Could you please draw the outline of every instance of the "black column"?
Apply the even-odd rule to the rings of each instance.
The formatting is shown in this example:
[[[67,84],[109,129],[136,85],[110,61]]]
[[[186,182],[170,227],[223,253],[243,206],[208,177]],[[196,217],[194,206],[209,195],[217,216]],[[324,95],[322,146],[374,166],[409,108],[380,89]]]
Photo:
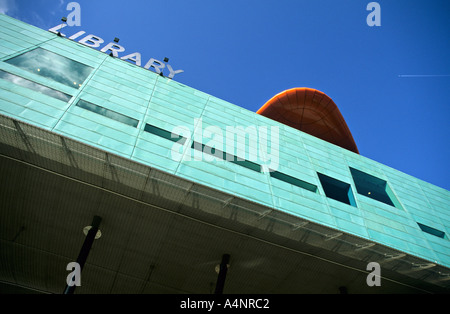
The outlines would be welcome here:
[[[98,230],[101,221],[101,217],[97,216],[94,216],[91,226],[91,228],[86,236],[85,240],[76,261],[80,266],[80,274],[88,257],[88,256]],[[70,286],[66,285],[66,287],[64,291],[64,294],[73,294],[75,290],[76,285]]]
[[[216,285],[215,294],[222,294],[224,286],[229,263],[230,259],[230,255],[225,253],[222,257],[222,262],[221,260],[220,268]]]

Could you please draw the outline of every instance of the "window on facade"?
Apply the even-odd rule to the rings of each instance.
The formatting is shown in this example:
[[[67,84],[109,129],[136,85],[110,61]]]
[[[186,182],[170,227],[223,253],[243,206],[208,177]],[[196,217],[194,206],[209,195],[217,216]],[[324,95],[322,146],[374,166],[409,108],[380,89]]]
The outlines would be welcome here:
[[[56,90],[34,82],[11,73],[0,70],[0,78],[8,81],[17,85],[33,90],[52,97],[66,102],[73,96],[69,95]]]
[[[79,88],[91,72],[93,68],[73,60],[41,48],[36,48],[7,60],[5,62],[13,65],[36,74],[53,80],[74,88]]]
[[[211,147],[207,145],[200,143],[194,141],[191,146],[191,148],[198,150],[216,157],[239,165],[257,172],[261,172],[261,166],[258,164],[251,161],[240,158],[236,156],[219,150],[214,147]]]
[[[422,231],[423,231],[430,234],[441,238],[445,238],[445,232],[442,231],[431,227],[420,223],[417,223]]]
[[[270,171],[270,176],[277,179],[291,184],[302,188],[310,191],[315,192],[317,191],[317,186],[299,179],[277,171]]]
[[[392,191],[388,186],[386,181],[358,170],[350,168],[351,173],[356,187],[357,193],[376,200],[384,203],[394,207],[401,208],[400,204],[395,197]]]
[[[137,120],[122,114],[106,108],[93,104],[84,100],[79,100],[76,105],[77,106],[82,108],[93,112],[104,116],[122,123],[135,127],[137,127],[139,121]]]
[[[356,203],[352,192],[350,184],[341,181],[325,175],[318,173],[318,176],[326,196],[330,198],[344,203],[356,207]]]
[[[163,129],[147,123],[144,128],[144,131],[148,132],[166,139],[168,139],[172,141],[177,142],[183,145],[187,139],[186,138],[168,131]]]

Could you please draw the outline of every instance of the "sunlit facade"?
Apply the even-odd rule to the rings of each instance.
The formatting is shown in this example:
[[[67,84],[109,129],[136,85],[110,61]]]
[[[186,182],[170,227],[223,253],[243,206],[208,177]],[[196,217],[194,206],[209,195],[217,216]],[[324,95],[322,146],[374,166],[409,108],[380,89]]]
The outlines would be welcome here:
[[[83,228],[90,225],[93,216],[101,216],[101,237],[94,242],[81,276],[81,286],[76,288],[76,293],[213,293],[222,256],[229,254],[230,258],[223,293],[417,293],[450,291],[450,192],[367,158],[357,153],[207,94],[147,69],[4,15],[0,15],[0,90],[1,226],[0,279],[2,291],[62,293],[66,284],[67,264],[76,260],[85,237]],[[369,286],[366,281],[369,271],[365,268],[371,261],[381,265],[381,286]],[[246,138],[244,147],[236,145],[231,152],[225,144],[229,128]],[[250,143],[252,134],[259,138],[256,147]],[[211,132],[224,137],[212,139]]]

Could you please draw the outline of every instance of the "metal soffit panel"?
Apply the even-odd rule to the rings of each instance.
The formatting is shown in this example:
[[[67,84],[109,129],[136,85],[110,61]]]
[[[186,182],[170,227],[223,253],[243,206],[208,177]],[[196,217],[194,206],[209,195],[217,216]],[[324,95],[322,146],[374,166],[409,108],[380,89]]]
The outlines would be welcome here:
[[[84,239],[83,227],[89,225],[94,215],[102,216],[102,237],[94,243],[82,276],[82,287],[78,293],[211,293],[218,274],[214,270],[224,252],[231,254],[231,265],[224,292],[244,293],[336,293],[341,282],[351,291],[373,293],[365,282],[368,272],[364,269],[368,262],[379,262],[382,268],[383,292],[432,292],[450,289],[450,269],[376,243],[323,226],[201,185],[95,148],[51,132],[0,115],[0,152],[2,185],[0,192],[2,206],[0,212],[1,226],[0,230],[1,254],[0,281],[52,293],[62,293],[68,272],[64,266],[75,260]]]

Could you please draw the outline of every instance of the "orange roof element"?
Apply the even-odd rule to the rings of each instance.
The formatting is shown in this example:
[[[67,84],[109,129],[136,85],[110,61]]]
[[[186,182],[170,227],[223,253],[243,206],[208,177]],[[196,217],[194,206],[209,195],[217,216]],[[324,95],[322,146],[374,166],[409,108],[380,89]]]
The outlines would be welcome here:
[[[294,88],[282,92],[274,96],[259,109],[257,113],[304,132],[341,147],[359,154],[358,150],[351,133],[344,119],[337,106],[332,99],[322,92],[309,88]]]

